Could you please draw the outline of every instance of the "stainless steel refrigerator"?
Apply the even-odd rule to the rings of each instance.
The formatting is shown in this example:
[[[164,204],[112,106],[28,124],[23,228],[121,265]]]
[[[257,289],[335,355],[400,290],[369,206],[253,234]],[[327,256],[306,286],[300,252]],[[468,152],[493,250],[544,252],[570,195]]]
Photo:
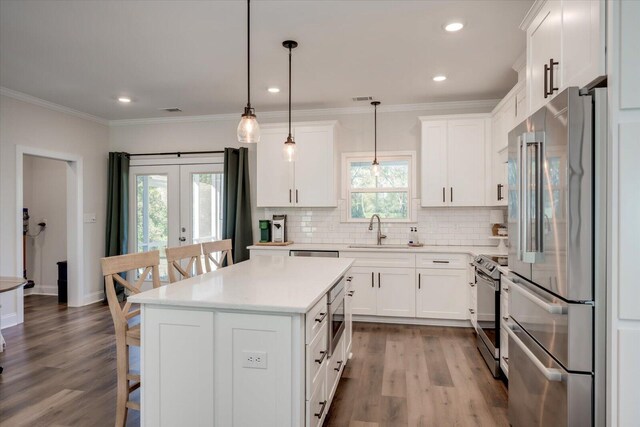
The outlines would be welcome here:
[[[604,266],[599,258],[605,239],[603,201],[606,196],[603,168],[606,164],[603,159],[606,134],[606,88],[580,92],[579,88],[568,88],[510,132],[508,150],[509,196],[508,213],[510,278],[514,283],[509,289],[509,420],[514,427],[531,426],[599,426],[604,418],[604,329],[605,289],[601,279]]]

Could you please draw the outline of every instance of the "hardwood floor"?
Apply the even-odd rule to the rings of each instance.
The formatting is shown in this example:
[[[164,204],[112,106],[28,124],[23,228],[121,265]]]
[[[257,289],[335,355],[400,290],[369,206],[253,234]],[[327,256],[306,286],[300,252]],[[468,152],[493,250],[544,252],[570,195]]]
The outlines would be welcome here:
[[[475,336],[471,329],[360,323],[354,323],[353,340],[353,357],[346,366],[325,422],[325,427],[442,426],[509,426],[507,415],[507,391],[502,381],[493,379],[475,345]]]
[[[324,426],[339,427],[429,426],[507,426],[507,392],[502,382],[493,379],[475,347],[475,339],[470,329],[354,323],[353,359],[347,364]],[[115,344],[112,322],[107,306],[99,303],[80,308],[68,308],[58,305],[55,297],[31,296],[25,299],[25,324],[3,330],[8,347],[6,352],[0,354],[0,365],[6,369],[0,377],[0,424],[4,426],[113,426],[115,411]],[[139,426],[139,413],[129,410],[128,426]],[[131,360],[136,366],[138,358],[135,353]]]

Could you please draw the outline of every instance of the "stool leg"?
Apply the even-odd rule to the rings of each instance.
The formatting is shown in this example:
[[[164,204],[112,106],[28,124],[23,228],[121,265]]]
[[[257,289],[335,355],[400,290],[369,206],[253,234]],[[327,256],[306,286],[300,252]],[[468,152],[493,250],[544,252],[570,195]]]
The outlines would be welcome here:
[[[124,337],[121,339],[117,339],[116,345],[117,359],[117,385],[116,408],[116,414],[115,427],[123,427],[126,425],[127,413],[127,403],[129,395],[128,381],[127,378],[129,364],[128,355],[128,347]]]

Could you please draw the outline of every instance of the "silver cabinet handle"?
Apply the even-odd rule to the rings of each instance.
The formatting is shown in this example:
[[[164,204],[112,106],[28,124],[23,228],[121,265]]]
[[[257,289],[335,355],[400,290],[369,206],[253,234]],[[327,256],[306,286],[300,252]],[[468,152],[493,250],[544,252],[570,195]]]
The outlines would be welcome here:
[[[322,351],[320,352],[321,356],[319,359],[315,359],[315,362],[319,364],[322,364],[327,354],[327,352],[326,351]]]
[[[555,304],[547,302],[532,292],[526,289],[522,285],[517,285],[512,287],[522,295],[546,311],[551,314],[566,314],[568,311],[568,307],[560,304]]]
[[[328,313],[326,312],[324,313],[320,313],[321,318],[315,318],[315,322],[321,323],[326,318]]]
[[[513,329],[516,326],[512,325],[508,325],[506,330],[509,335],[517,345],[525,354],[536,367],[545,377],[549,381],[555,381],[557,382],[562,381],[562,372],[558,369],[551,368],[547,368],[523,342],[518,338]]]

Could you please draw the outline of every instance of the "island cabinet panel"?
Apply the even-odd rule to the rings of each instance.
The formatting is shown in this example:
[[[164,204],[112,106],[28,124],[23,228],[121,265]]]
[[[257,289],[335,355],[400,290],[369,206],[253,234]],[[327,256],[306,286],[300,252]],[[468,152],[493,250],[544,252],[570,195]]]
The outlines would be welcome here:
[[[216,426],[271,426],[275,427],[298,426],[301,422],[299,411],[294,403],[298,398],[302,404],[304,398],[296,394],[293,386],[293,371],[299,371],[305,368],[296,365],[297,359],[294,355],[302,351],[304,343],[301,337],[299,345],[293,345],[294,335],[301,335],[297,330],[293,334],[293,317],[284,315],[268,315],[226,312],[216,312],[215,325],[215,363],[216,391],[215,398]],[[266,358],[262,367],[248,367],[246,361],[251,353]],[[301,324],[299,332],[303,330]]]
[[[417,275],[418,285],[416,292],[417,317],[425,318],[462,320],[469,319],[469,304],[470,294],[468,290],[467,275],[467,271],[463,269],[417,269]]]
[[[328,357],[328,340],[327,321],[325,320],[322,325],[320,332],[309,345],[306,346],[306,381],[307,387],[306,394],[307,398],[310,398],[315,386],[324,374],[325,370],[324,369],[326,360]]]
[[[209,426],[214,424],[214,312],[202,311],[190,311],[167,308],[158,308],[143,306],[144,330],[142,336],[142,381],[144,392],[142,396],[142,426],[176,425]]]
[[[345,357],[347,360],[350,356],[352,345],[352,331],[353,319],[352,315],[353,313],[352,308],[355,291],[352,284],[353,282],[353,276],[349,275],[346,280],[345,307]]]

